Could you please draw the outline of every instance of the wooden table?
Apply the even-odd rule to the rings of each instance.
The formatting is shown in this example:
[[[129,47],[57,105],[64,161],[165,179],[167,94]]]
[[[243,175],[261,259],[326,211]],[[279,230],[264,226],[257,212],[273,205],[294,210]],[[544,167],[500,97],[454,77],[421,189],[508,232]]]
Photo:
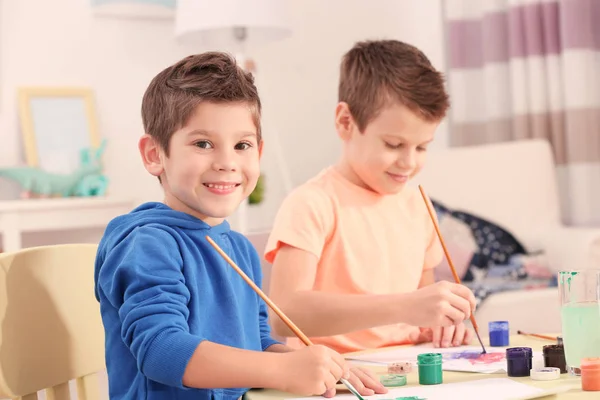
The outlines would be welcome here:
[[[560,379],[552,381],[535,381],[528,377],[518,378],[510,378],[516,381],[544,389],[550,389],[564,385],[571,385],[577,387],[568,392],[555,395],[547,398],[566,400],[585,400],[600,399],[600,392],[586,392],[581,390],[581,379],[577,377],[572,377],[567,374],[562,374]],[[443,376],[444,383],[462,382],[480,379],[504,377],[508,376],[504,374],[487,374],[444,371]],[[246,395],[246,400],[280,400],[286,398],[299,397],[303,397],[273,390],[251,390]],[[531,347],[534,352],[541,352],[544,345],[553,343],[546,340],[526,337],[522,336],[511,336],[510,341],[510,347],[517,346]],[[418,386],[418,372],[414,369],[407,377],[407,386]],[[380,375],[386,373],[385,367],[379,366],[375,367],[369,366],[365,366]],[[338,393],[350,393],[342,386],[338,386]],[[375,351],[365,351],[367,352],[353,353],[352,355],[371,353]]]

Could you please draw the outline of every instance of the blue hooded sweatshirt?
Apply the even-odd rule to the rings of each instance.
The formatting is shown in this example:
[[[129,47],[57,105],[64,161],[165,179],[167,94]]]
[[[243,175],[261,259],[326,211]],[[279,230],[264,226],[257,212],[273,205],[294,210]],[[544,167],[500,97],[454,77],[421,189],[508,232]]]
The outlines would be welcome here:
[[[182,382],[185,369],[197,346],[204,340],[244,349],[262,351],[277,342],[271,338],[266,304],[206,240],[205,236],[209,235],[260,288],[262,277],[259,255],[246,237],[231,230],[227,221],[213,227],[190,215],[176,211],[161,203],[145,203],[128,214],[117,217],[109,223],[99,246],[95,267],[95,294],[100,303],[101,314],[105,330],[105,353],[111,399],[195,399],[238,399],[248,389],[195,389],[185,387]]]

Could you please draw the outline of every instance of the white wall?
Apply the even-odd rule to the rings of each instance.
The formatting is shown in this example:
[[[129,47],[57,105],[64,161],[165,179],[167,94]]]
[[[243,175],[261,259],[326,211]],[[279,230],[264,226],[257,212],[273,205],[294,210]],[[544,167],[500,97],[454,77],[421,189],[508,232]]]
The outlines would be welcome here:
[[[151,78],[163,68],[186,55],[204,49],[178,44],[173,37],[173,21],[97,19],[91,15],[88,0],[0,0],[2,7],[0,18],[0,167],[23,164],[14,89],[22,85],[85,85],[95,88],[101,133],[109,141],[104,160],[113,195],[131,197],[137,202],[161,199],[160,186],[143,169],[135,146],[142,131],[140,113],[141,97]],[[301,183],[338,158],[339,144],[333,128],[333,110],[336,102],[339,59],[357,40],[372,38],[395,38],[410,42],[421,48],[438,68],[445,69],[441,17],[441,0],[291,0],[294,34],[292,38],[266,46],[254,53],[258,64],[257,80],[264,105],[265,146],[264,169],[268,184],[267,202],[251,210],[251,227],[256,229],[269,226],[283,194],[273,146],[273,134],[279,135],[294,185]],[[0,181],[0,200],[16,196],[15,186]],[[446,126],[442,124],[436,140],[438,147],[447,144]],[[31,241],[40,242],[71,239],[38,235]]]

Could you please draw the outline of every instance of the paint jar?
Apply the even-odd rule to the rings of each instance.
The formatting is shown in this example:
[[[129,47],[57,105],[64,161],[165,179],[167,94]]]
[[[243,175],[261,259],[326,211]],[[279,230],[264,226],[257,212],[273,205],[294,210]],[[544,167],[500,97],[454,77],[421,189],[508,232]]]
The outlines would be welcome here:
[[[508,376],[513,377],[520,377],[529,376],[532,368],[532,349],[528,347],[515,347],[506,349],[507,371]]]
[[[386,375],[382,375],[380,378],[380,383],[386,387],[394,387],[405,386],[407,383],[407,379],[406,375],[392,374],[388,374]]]
[[[417,359],[419,382],[422,385],[434,385],[443,383],[442,361],[442,353],[424,353],[418,355]]]
[[[596,357],[592,358],[582,358],[580,365],[582,386],[582,390],[587,391],[600,391],[600,357]]]
[[[387,369],[387,373],[390,375],[404,375],[408,374],[413,371],[412,370],[412,363],[408,362],[396,362],[388,364]]]
[[[556,345],[547,345],[543,346],[543,350],[544,364],[545,367],[552,367],[559,368],[561,373],[562,374],[567,372],[566,361],[564,350],[564,347],[561,343]]]
[[[491,347],[503,347],[509,345],[509,325],[508,321],[492,321],[488,323],[489,329],[489,342]]]
[[[543,381],[555,380],[560,379],[560,375],[561,373],[559,368],[551,367],[546,367],[542,368],[533,368],[530,372],[530,377],[532,380]]]

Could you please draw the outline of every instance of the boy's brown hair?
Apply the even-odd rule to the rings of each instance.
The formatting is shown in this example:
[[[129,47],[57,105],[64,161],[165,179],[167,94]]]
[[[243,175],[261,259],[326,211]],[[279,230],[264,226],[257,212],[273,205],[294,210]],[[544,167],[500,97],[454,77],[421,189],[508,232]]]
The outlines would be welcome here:
[[[244,102],[248,104],[252,112],[257,130],[257,140],[261,142],[261,103],[252,74],[241,69],[231,55],[221,52],[206,52],[200,54],[188,56],[159,73],[150,83],[143,97],[141,109],[143,125],[145,132],[156,140],[168,156],[170,139],[175,132],[186,124],[198,105],[202,102],[225,103]]]
[[[428,58],[418,48],[397,40],[359,41],[342,58],[340,73],[338,101],[347,103],[350,111],[360,131],[364,131],[366,127],[390,101],[399,102],[428,122],[437,122],[444,118],[449,107],[449,97],[445,89],[443,75],[433,67]]]

